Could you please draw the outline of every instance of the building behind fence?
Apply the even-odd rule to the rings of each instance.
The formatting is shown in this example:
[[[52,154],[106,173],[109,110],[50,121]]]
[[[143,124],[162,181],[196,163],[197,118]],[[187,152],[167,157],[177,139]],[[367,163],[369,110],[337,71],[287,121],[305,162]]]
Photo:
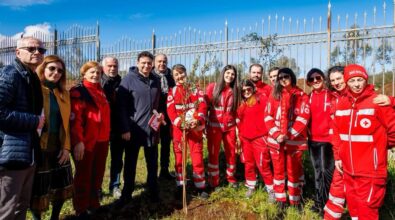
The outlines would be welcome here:
[[[193,78],[198,79],[205,84],[214,80],[224,65],[229,64],[236,65],[242,76],[246,74],[251,63],[262,63],[267,71],[271,66],[286,66],[291,68],[298,74],[300,78],[304,78],[308,70],[315,67],[325,70],[330,66],[339,64],[358,63],[366,67],[371,76],[371,80],[381,92],[394,95],[395,74],[395,0],[391,3],[393,22],[386,25],[388,6],[385,1],[380,7],[369,8],[362,14],[331,15],[332,7],[329,2],[327,12],[318,18],[302,19],[296,19],[276,14],[268,16],[248,27],[239,28],[231,27],[226,21],[223,29],[212,31],[203,31],[189,27],[168,36],[157,36],[153,31],[151,39],[143,40],[135,40],[124,37],[109,47],[100,47],[100,31],[99,24],[94,27],[82,27],[76,24],[67,30],[62,31],[54,30],[49,36],[37,32],[34,36],[43,40],[49,54],[56,54],[64,59],[71,78],[78,78],[80,65],[89,60],[95,60],[99,61],[106,56],[112,56],[118,58],[120,71],[125,74],[130,66],[135,65],[138,53],[145,50],[150,51],[154,54],[163,53],[168,56],[170,66],[177,63],[184,64]],[[0,65],[9,64],[15,58],[16,38],[7,37],[0,42]]]

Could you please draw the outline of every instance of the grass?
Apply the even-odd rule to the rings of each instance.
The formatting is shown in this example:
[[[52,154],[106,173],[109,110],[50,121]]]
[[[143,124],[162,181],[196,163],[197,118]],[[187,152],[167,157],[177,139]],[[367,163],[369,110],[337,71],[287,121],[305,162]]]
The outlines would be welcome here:
[[[102,201],[102,207],[93,217],[93,219],[171,219],[246,219],[250,220],[257,219],[264,219],[305,220],[320,219],[320,217],[309,209],[313,204],[312,199],[314,192],[313,174],[311,165],[309,161],[307,151],[304,156],[304,161],[306,185],[304,189],[304,208],[302,212],[290,207],[283,212],[280,212],[276,205],[267,202],[268,196],[264,189],[264,184],[260,182],[255,194],[250,200],[245,198],[246,187],[243,186],[244,173],[242,164],[238,163],[236,175],[239,181],[240,185],[237,189],[227,187],[225,181],[225,161],[223,153],[220,155],[221,167],[221,190],[211,193],[209,200],[202,200],[196,197],[192,181],[188,181],[188,215],[184,214],[182,207],[182,203],[174,199],[175,181],[167,181],[159,180],[161,203],[157,205],[151,204],[145,192],[146,170],[143,150],[141,149],[139,156],[139,161],[137,166],[136,185],[136,189],[133,194],[133,198],[132,202],[121,208],[115,208],[112,204],[116,201],[108,194],[109,174],[109,156],[107,160],[107,167],[102,187],[105,195]],[[389,159],[389,178],[385,203],[380,211],[380,219],[395,219],[395,181],[395,158]],[[61,213],[61,219],[73,219],[74,212],[71,201],[67,201],[64,206]],[[170,170],[174,170],[174,158],[171,152]],[[43,219],[50,219],[50,210],[43,214]],[[187,167],[189,179],[191,177],[191,166]],[[344,214],[342,219],[347,219],[348,215]],[[207,161],[207,152],[205,152],[205,157]],[[30,212],[27,219],[31,219]]]

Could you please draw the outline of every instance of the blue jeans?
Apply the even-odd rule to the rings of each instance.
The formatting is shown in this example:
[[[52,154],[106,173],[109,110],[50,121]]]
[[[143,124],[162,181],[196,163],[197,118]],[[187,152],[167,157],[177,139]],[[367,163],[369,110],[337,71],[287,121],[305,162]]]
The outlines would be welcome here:
[[[109,191],[111,191],[115,188],[119,188],[121,183],[120,182],[121,171],[123,166],[123,155],[125,148],[125,141],[123,141],[120,135],[113,135],[111,136],[110,145],[111,159],[110,172],[110,176]]]

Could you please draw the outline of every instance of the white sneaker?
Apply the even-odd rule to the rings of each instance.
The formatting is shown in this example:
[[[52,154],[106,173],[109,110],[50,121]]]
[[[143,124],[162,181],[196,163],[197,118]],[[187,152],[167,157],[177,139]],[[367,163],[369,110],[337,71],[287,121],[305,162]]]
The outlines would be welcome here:
[[[120,198],[122,194],[120,189],[116,187],[113,189],[112,195],[115,199],[119,199]]]
[[[246,196],[247,199],[250,199],[253,195],[255,193],[255,189],[253,188],[248,188],[248,189],[245,196]]]
[[[275,195],[274,190],[269,190],[267,191],[268,193],[268,202],[271,203],[275,203],[276,199],[275,200]]]

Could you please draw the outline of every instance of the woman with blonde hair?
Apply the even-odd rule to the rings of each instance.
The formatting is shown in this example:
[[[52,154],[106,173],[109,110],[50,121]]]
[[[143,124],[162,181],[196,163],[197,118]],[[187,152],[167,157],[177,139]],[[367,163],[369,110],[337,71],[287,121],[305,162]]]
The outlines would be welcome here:
[[[34,219],[41,219],[41,213],[48,209],[50,200],[52,203],[52,210],[51,219],[58,219],[62,207],[65,200],[72,197],[72,174],[71,165],[69,161],[70,145],[70,133],[69,129],[70,107],[70,97],[68,92],[65,88],[66,82],[66,70],[65,65],[62,59],[55,55],[51,55],[44,58],[43,62],[37,69],[37,73],[41,81],[44,105],[43,111],[45,118],[45,122],[40,139],[40,149],[36,155],[37,161],[37,167],[34,179],[31,207],[32,214]]]
[[[71,102],[71,115],[70,119],[71,125],[71,143],[73,147],[73,153],[75,165],[74,188],[74,194],[73,203],[77,216],[83,219],[87,217],[88,213],[93,211],[100,207],[99,197],[98,195],[101,187],[105,169],[105,165],[109,146],[110,124],[110,111],[109,104],[100,83],[102,69],[99,63],[90,61],[81,66],[80,71],[83,81],[70,90]]]

